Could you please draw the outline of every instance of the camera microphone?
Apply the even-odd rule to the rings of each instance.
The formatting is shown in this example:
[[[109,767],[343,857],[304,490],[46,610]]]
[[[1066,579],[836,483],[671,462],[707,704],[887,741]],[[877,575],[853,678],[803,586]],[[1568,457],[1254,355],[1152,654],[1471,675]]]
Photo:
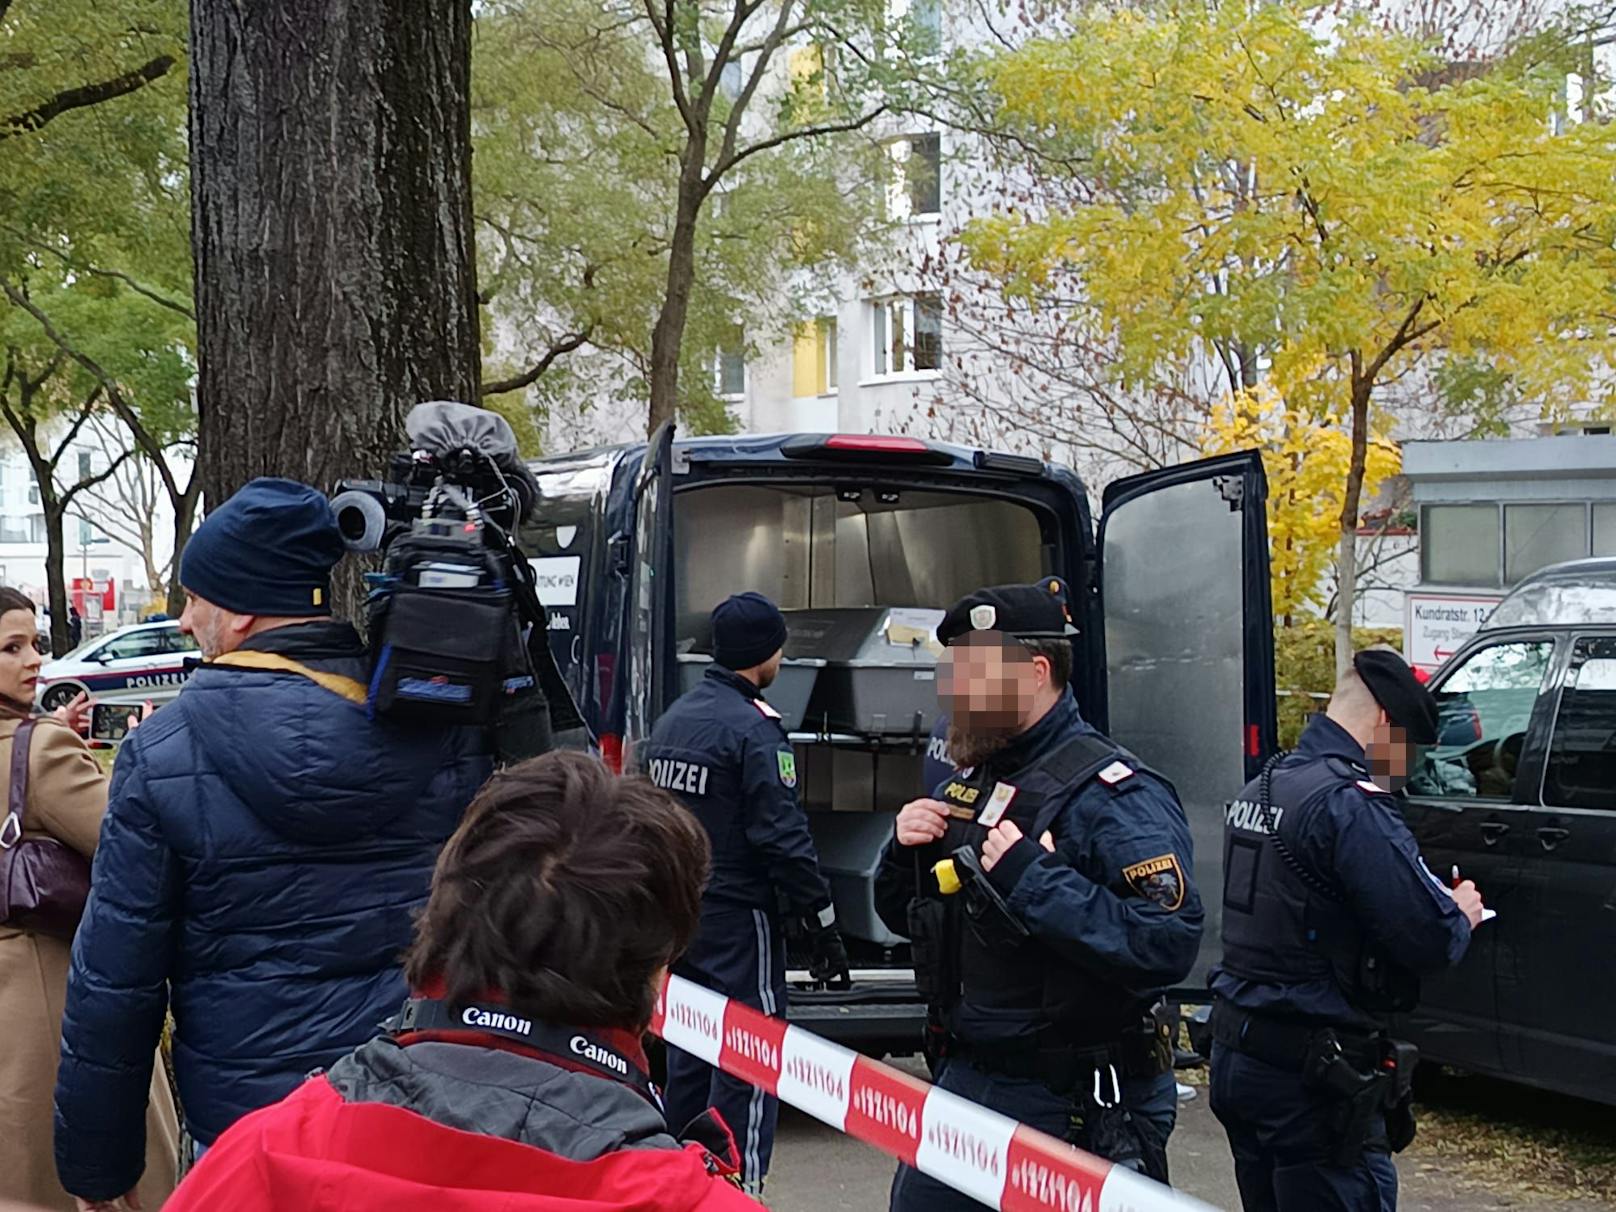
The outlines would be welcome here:
[[[381,548],[388,521],[383,503],[373,493],[351,489],[338,494],[331,502],[345,546],[352,552],[365,553],[377,551]]]

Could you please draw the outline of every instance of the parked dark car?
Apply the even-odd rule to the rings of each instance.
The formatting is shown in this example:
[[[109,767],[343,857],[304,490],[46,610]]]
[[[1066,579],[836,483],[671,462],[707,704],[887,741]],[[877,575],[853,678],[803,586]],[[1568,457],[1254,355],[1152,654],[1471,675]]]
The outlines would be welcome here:
[[[1421,1003],[1404,1025],[1427,1059],[1616,1105],[1616,559],[1596,558],[1550,566],[1521,582],[1430,683],[1442,710],[1438,744],[1425,752],[1407,789],[1404,811],[1430,867],[1443,878],[1457,870],[1474,880],[1498,917],[1477,927],[1467,956],[1454,971],[1425,983]]]
[[[533,463],[543,496],[521,539],[537,571],[555,655],[604,757],[621,767],[658,715],[710,662],[709,610],[732,591],[761,590],[780,604],[788,620],[787,665],[771,694],[797,746],[801,791],[856,966],[851,991],[815,990],[794,970],[793,1021],[864,1046],[906,1050],[918,1043],[920,1023],[906,940],[890,933],[873,911],[873,872],[898,807],[923,792],[920,761],[936,714],[934,629],[945,607],[974,587],[1060,575],[1071,584],[1078,635],[1075,689],[1084,714],[1176,782],[1190,814],[1202,888],[1220,888],[1222,802],[1259,768],[1274,741],[1274,686],[1263,472],[1255,451],[1126,478],[1108,487],[1097,526],[1083,485],[1072,471],[1039,460],[900,437],[816,434],[674,440],[666,428],[653,442],[564,456]],[[1191,983],[1199,986],[1216,954],[1218,896],[1208,893],[1207,946]]]

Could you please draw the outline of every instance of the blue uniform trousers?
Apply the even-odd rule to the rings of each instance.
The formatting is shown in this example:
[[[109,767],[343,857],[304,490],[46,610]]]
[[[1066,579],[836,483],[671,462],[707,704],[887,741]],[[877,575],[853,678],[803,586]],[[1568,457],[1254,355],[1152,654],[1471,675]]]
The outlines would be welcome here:
[[[674,970],[679,975],[769,1015],[783,1018],[786,1010],[785,948],[776,920],[762,910],[706,904],[696,940]],[[742,1080],[725,1074],[692,1055],[672,1046],[667,1049],[667,1078],[664,1096],[667,1124],[676,1133],[710,1107],[716,1110],[733,1133],[742,1166],[743,1187],[750,1193],[759,1195],[770,1164],[778,1115],[778,1100]]]
[[[1371,1144],[1354,1165],[1343,1167],[1331,1163],[1335,1143],[1330,1125],[1331,1106],[1323,1096],[1304,1087],[1301,1075],[1276,1068],[1243,1053],[1215,1044],[1211,1064],[1211,1108],[1227,1132],[1236,1167],[1236,1176],[1245,1212],[1396,1212],[1397,1173],[1383,1142],[1378,1151]],[[1383,1122],[1370,1136],[1384,1142]]]

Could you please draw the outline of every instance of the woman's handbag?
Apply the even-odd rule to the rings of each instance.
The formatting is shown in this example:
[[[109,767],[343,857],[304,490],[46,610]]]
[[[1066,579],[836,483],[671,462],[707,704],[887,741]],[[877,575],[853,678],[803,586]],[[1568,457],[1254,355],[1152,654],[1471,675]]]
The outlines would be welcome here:
[[[27,794],[29,751],[35,720],[21,720],[13,738],[9,788],[9,812],[0,828],[0,925],[71,941],[82,916],[89,892],[91,867],[88,861],[74,849],[52,838],[23,836],[23,820]]]

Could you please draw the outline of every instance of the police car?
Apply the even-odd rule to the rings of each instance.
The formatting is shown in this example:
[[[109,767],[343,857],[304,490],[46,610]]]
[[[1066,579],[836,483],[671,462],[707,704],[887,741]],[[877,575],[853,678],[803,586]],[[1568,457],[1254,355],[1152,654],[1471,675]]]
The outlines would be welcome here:
[[[621,768],[664,708],[699,678],[711,659],[710,610],[733,591],[758,590],[777,602],[787,619],[786,665],[769,694],[797,750],[789,776],[805,806],[855,969],[850,991],[808,988],[804,972],[793,972],[792,1020],[872,1049],[913,1050],[922,1022],[905,940],[889,931],[874,912],[874,872],[899,806],[929,791],[921,770],[937,712],[935,627],[947,606],[977,587],[1060,576],[1071,588],[1077,651],[1074,689],[1085,716],[1177,783],[1190,819],[1202,889],[1221,888],[1222,800],[1258,772],[1276,737],[1264,477],[1257,452],[1245,452],[1130,477],[1107,487],[1098,519],[1076,473],[1038,459],[899,436],[839,434],[704,437],[677,441],[666,427],[650,442],[565,455],[532,463],[542,493],[519,538],[535,569],[554,654],[603,757]],[[1206,942],[1191,985],[1200,987],[1217,952],[1219,896],[1208,890]]]
[[[1421,1002],[1404,1025],[1427,1059],[1608,1103],[1616,1103],[1616,968],[1610,961],[1616,953],[1616,558],[1593,558],[1547,567],[1522,581],[1429,683],[1440,707],[1438,744],[1424,751],[1409,780],[1403,811],[1428,863],[1439,876],[1472,878],[1497,917],[1475,929],[1467,955],[1453,971],[1423,982]]]
[[[187,661],[195,662],[200,655],[194,638],[181,632],[177,621],[168,620],[125,627],[90,641],[60,659],[45,663],[40,673],[39,706],[44,710],[55,710],[85,691],[96,697],[133,691],[158,700],[174,696],[191,674]]]

